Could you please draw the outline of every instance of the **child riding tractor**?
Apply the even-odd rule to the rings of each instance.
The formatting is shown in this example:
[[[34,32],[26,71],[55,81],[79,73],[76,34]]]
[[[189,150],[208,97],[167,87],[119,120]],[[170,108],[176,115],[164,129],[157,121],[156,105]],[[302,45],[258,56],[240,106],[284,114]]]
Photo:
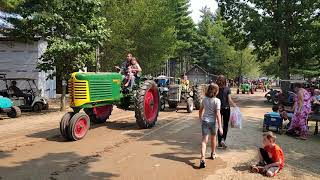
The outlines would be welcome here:
[[[156,83],[152,80],[142,78],[137,82],[133,89],[129,91],[123,87],[123,76],[118,73],[73,73],[69,82],[70,105],[74,111],[66,113],[62,118],[60,124],[60,131],[63,137],[68,140],[79,140],[85,137],[90,127],[90,122],[97,123],[104,123],[110,116],[113,109],[113,105],[117,105],[118,108],[125,109],[130,109],[130,106],[134,106],[135,117],[137,125],[141,128],[152,128],[156,124],[159,112],[159,91]],[[84,113],[79,111],[83,109]]]

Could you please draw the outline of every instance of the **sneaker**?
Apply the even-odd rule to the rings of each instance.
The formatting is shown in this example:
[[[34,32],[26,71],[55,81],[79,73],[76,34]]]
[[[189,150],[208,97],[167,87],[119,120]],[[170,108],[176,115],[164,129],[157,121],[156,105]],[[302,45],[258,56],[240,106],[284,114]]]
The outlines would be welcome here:
[[[203,159],[202,161],[201,159],[199,168],[201,169],[206,167],[205,161]]]
[[[223,149],[223,147],[220,142],[217,147],[219,149]]]
[[[227,146],[225,142],[226,141],[221,141],[221,144],[222,148],[226,149],[227,147]]]
[[[216,154],[215,153],[211,153],[210,159],[212,160],[216,159]]]

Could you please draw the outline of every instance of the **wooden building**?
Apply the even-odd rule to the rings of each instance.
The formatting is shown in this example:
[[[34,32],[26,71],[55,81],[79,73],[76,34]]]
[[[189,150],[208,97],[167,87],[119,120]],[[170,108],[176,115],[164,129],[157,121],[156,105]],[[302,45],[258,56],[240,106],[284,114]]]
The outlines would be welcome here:
[[[193,67],[186,72],[186,74],[190,82],[192,82],[194,84],[206,84],[210,82],[211,81],[215,81],[217,77],[218,76],[209,73],[208,71],[201,67],[197,65],[194,65]]]

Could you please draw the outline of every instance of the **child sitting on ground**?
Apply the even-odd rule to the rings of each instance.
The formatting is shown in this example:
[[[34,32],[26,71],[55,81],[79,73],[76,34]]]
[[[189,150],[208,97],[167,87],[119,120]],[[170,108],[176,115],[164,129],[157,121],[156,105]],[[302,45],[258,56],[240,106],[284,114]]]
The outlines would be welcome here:
[[[285,160],[283,151],[276,143],[276,137],[272,132],[268,132],[263,134],[263,144],[264,148],[259,148],[258,151],[259,158],[259,162],[258,164],[251,167],[251,171],[254,173],[260,173],[269,177],[272,177],[276,175],[279,171],[283,169],[284,165],[284,160]]]

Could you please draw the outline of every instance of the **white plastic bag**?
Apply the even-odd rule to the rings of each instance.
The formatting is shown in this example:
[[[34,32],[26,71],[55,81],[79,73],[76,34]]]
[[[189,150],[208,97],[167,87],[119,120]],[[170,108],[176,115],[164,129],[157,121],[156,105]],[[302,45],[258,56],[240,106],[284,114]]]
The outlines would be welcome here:
[[[232,108],[230,116],[231,126],[232,128],[236,128],[241,129],[242,127],[242,120],[243,118],[239,107],[234,107],[236,108]]]

